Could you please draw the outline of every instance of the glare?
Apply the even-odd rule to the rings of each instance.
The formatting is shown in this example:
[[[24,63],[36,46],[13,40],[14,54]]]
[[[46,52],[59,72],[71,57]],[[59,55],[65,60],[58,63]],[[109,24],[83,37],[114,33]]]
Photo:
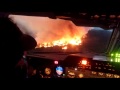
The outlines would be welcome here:
[[[118,53],[116,53],[116,58],[118,55]]]
[[[77,70],[77,68],[74,69]]]
[[[114,78],[120,78],[120,76],[118,75],[114,75]]]
[[[54,64],[58,64],[58,61],[54,61]]]
[[[109,60],[112,61],[113,61],[113,59]]]
[[[117,62],[117,58],[115,58],[115,62]]]
[[[120,53],[116,52],[118,53],[112,53],[109,55],[113,58],[111,58],[110,61],[115,62],[120,62]],[[113,57],[113,56],[114,56],[115,57]]]
[[[110,55],[113,56],[113,54]]]
[[[118,58],[118,62],[120,62],[120,58]]]
[[[80,77],[78,78],[83,78],[85,76],[82,74],[77,75]]]
[[[87,60],[82,60],[81,64],[86,65],[87,65]]]

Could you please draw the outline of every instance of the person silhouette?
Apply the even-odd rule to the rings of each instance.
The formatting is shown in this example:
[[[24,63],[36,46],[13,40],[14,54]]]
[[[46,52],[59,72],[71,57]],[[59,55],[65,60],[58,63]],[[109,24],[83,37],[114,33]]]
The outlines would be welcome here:
[[[17,63],[22,59],[24,52],[25,51],[27,51],[35,48],[37,44],[36,40],[31,36],[26,34],[23,34],[19,28],[18,28],[16,24],[13,23],[10,19],[9,17],[8,19],[8,15],[4,16],[5,15],[1,16],[0,17],[0,33],[1,31],[0,40],[0,49],[1,47],[0,51],[1,53],[0,57],[1,55],[0,64],[0,78],[3,79],[3,78],[6,79],[10,79],[17,78],[15,79],[24,78],[26,77],[23,75],[25,77],[17,76],[16,72],[18,73],[17,69],[16,68]]]

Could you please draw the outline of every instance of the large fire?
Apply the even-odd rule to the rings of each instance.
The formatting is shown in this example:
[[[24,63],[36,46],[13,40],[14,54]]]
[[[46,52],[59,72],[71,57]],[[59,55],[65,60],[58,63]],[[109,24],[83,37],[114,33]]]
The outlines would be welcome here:
[[[72,47],[73,49],[77,48],[73,46],[78,46],[78,48],[80,44],[81,46],[82,40],[81,38],[93,27],[76,26],[73,22],[69,20],[57,19],[52,19],[48,17],[40,17],[30,16],[14,15],[9,15],[9,17],[19,28],[24,34],[27,34],[31,36],[35,39],[37,43],[37,47],[35,48],[40,48],[44,47],[45,48],[58,46],[63,49],[66,50],[66,49],[68,50],[70,46],[70,50]],[[51,51],[51,48],[50,49]]]
[[[51,42],[46,42],[38,44],[37,48],[39,48],[44,47],[44,48],[57,46],[61,46],[63,50],[64,49],[67,49],[67,45],[70,45],[68,44],[73,45],[81,45],[82,42],[80,37],[75,37],[71,38],[62,38],[62,39]]]

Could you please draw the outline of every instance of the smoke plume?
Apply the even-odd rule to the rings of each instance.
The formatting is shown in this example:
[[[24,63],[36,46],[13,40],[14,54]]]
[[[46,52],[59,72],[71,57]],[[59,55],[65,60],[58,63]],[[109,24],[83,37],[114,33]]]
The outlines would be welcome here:
[[[61,39],[62,38],[71,38],[77,35],[78,36],[81,38],[84,35],[92,28],[90,27],[84,27],[76,26],[73,22],[65,20],[57,19],[51,19],[47,17],[43,17],[29,16],[12,15],[11,15],[8,17],[11,18],[12,21],[19,27],[21,31],[25,34],[31,35],[37,42],[37,44],[45,42],[50,42]]]

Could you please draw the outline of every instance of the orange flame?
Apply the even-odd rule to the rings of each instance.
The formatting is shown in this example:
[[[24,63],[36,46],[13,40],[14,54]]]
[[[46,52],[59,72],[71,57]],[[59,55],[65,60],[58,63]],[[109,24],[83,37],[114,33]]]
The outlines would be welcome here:
[[[61,48],[65,50],[67,49],[67,46],[65,46],[63,47]]]
[[[64,46],[70,45],[68,44],[73,45],[81,45],[82,42],[81,39],[91,28],[92,30],[92,27],[89,27],[77,26],[70,20],[56,19],[52,19],[48,17],[40,17],[30,16],[14,15],[10,15],[9,18],[18,26],[22,33],[27,34],[31,36],[36,40],[37,44],[38,44],[36,48],[38,48],[39,46],[39,48],[43,47],[47,48],[48,47],[59,46],[64,47],[63,49],[66,47]],[[67,46],[66,50],[68,48]]]
[[[67,49],[67,45],[69,44],[72,45],[81,45],[82,41],[81,41],[80,37],[75,36],[77,37],[73,38],[62,38],[62,39],[51,42],[46,42],[39,44],[39,48],[44,47],[44,48],[56,46],[61,46],[63,50],[64,49]]]

